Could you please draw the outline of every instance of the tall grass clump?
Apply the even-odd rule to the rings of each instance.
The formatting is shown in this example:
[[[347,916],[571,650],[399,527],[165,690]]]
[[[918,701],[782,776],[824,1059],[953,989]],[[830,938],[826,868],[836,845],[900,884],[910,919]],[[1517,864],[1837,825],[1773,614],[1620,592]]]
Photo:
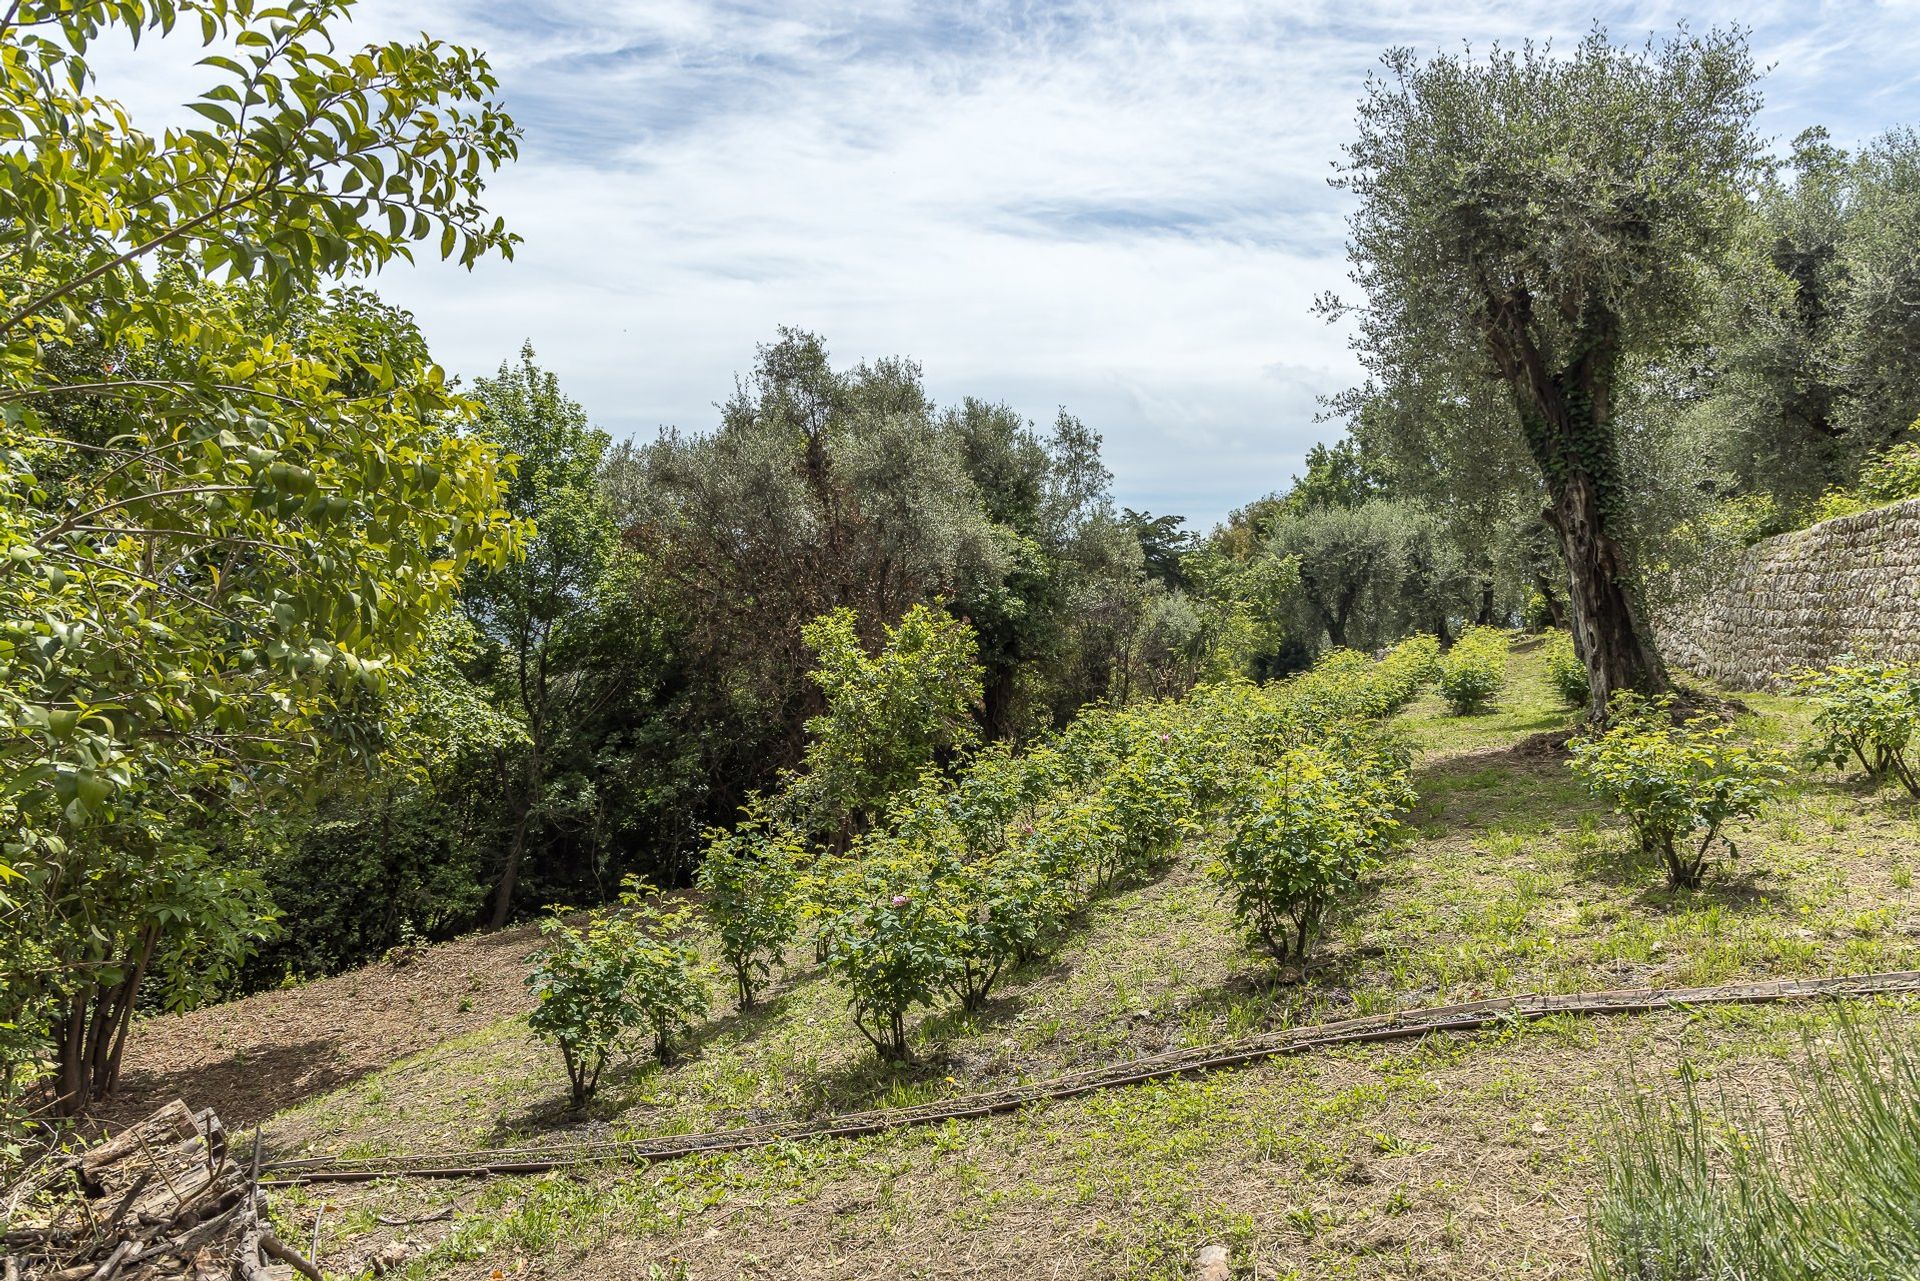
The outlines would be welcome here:
[[[1474,626],[1465,632],[1438,663],[1438,690],[1455,715],[1475,715],[1487,710],[1504,685],[1508,643],[1508,634],[1494,627]]]
[[[1589,1211],[1589,1259],[1595,1281],[1799,1281],[1810,1276],[1882,1281],[1920,1277],[1920,1072],[1905,1028],[1842,1020],[1836,1045],[1807,1042],[1799,1090],[1779,1124],[1767,1125],[1747,1105],[1708,1108],[1690,1074],[1671,1097],[1638,1092],[1613,1115],[1601,1154],[1603,1180]]]

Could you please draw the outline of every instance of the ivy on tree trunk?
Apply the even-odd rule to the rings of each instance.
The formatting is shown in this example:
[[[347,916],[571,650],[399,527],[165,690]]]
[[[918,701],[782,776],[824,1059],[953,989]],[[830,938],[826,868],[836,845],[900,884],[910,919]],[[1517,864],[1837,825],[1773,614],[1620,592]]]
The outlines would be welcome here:
[[[1555,535],[1567,567],[1571,627],[1576,650],[1589,669],[1592,719],[1603,720],[1614,692],[1625,690],[1654,694],[1671,687],[1640,610],[1625,552],[1617,535],[1618,457],[1611,410],[1618,354],[1618,321],[1600,299],[1585,299],[1574,345],[1564,362],[1550,362],[1536,336],[1532,298],[1525,289],[1489,290],[1481,324],[1489,352],[1512,393],[1526,445],[1546,480],[1550,503],[1542,517]]]

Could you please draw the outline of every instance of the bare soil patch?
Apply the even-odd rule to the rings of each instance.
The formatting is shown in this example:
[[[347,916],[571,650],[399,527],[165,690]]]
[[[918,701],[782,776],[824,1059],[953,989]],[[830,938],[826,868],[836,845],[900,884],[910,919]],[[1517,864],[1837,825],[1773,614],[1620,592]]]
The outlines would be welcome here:
[[[102,1111],[99,1119],[115,1126],[141,1118],[174,1096],[187,1099],[197,1108],[212,1107],[231,1128],[249,1127],[290,1106],[347,1085],[423,1049],[530,1009],[525,960],[537,937],[533,926],[457,939],[421,949],[402,964],[380,961],[344,974],[185,1013],[142,1019],[131,1032],[120,1090]]]

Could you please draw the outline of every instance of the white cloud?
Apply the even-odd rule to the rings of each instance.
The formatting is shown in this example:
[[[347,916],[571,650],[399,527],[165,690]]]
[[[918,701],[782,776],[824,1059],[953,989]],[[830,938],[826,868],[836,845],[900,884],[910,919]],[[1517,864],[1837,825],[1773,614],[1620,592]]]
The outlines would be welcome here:
[[[782,322],[819,330],[842,360],[901,352],[920,359],[936,396],[1004,398],[1042,422],[1063,402],[1105,433],[1121,501],[1209,520],[1285,480],[1307,445],[1331,429],[1313,421],[1315,396],[1345,387],[1356,371],[1340,337],[1308,312],[1314,293],[1342,284],[1340,197],[1325,186],[1363,77],[1383,46],[1579,35],[1599,16],[1623,39],[1689,20],[1750,22],[1762,62],[1775,61],[1766,126],[1784,137],[1819,121],[1849,141],[1898,122],[1913,100],[1920,30],[1914,3],[1637,5],[1592,9],[1566,4],[1120,2],[863,3],[550,0],[522,6],[370,0],[355,22],[361,40],[424,30],[489,49],[527,138],[523,162],[493,181],[493,202],[527,241],[517,260],[465,272],[435,264],[386,274],[378,288],[419,315],[441,361],[464,373],[486,372],[528,338],[601,422],[622,433],[709,425],[735,374]],[[150,118],[184,95],[195,49],[147,47],[101,60],[103,85]]]

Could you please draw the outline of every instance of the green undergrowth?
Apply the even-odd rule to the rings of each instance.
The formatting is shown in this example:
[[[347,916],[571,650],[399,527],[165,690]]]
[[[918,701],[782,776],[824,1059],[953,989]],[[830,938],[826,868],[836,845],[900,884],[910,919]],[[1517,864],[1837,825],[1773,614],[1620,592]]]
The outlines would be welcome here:
[[[1739,857],[1696,891],[1670,890],[1624,829],[1574,778],[1560,745],[1575,717],[1550,685],[1538,644],[1516,643],[1497,703],[1481,715],[1459,716],[1428,694],[1397,718],[1420,752],[1408,829],[1350,912],[1335,923],[1304,980],[1253,954],[1204,869],[1222,830],[1196,836],[1164,877],[1094,901],[1076,917],[1059,951],[1011,975],[981,1010],[934,1012],[911,1029],[918,1062],[883,1065],[847,1020],[846,993],[799,951],[756,1008],[704,1022],[674,1068],[636,1061],[611,1067],[587,1113],[569,1113],[559,1065],[516,1018],[444,1044],[275,1118],[266,1133],[277,1152],[382,1153],[582,1138],[642,1137],[916,1103],[1300,1023],[1499,995],[1920,967],[1920,913],[1912,878],[1920,853],[1920,810],[1892,790],[1871,791],[1830,771],[1797,766],[1778,804],[1734,833]],[[1448,1124],[1508,1137],[1517,1116],[1531,1145],[1533,1108],[1553,1134],[1574,1122],[1561,1076],[1578,1068],[1580,1091],[1605,1087],[1626,1038],[1750,1058],[1787,1052],[1807,1014],[1707,1011],[1692,1019],[1540,1024],[1487,1052],[1486,1038],[1277,1064],[1238,1076],[1119,1092],[996,1122],[866,1140],[683,1163],[638,1179],[515,1183],[503,1210],[476,1204],[437,1248],[435,1269],[460,1271],[459,1257],[536,1256],[542,1232],[628,1243],[627,1275],[646,1275],[653,1245],[669,1241],[696,1275],[754,1275],[751,1260],[708,1271],[697,1235],[716,1214],[731,1224],[791,1199],[813,1216],[842,1182],[865,1189],[811,1228],[829,1255],[840,1227],[866,1251],[889,1239],[908,1257],[939,1257],[930,1232],[995,1235],[1011,1222],[1042,1235],[1070,1220],[1094,1276],[1175,1276],[1178,1252],[1212,1238],[1249,1249],[1295,1218],[1302,1260],[1416,1258],[1476,1229],[1458,1206],[1416,1241],[1376,1205],[1365,1242],[1347,1211],[1267,1186],[1285,1169],[1339,1181],[1341,1164],[1374,1144],[1373,1164],[1461,1143],[1456,1133],[1400,1134],[1382,1072],[1435,1055],[1474,1082],[1465,1097],[1445,1101]],[[1795,746],[1811,732],[1804,703],[1751,694],[1735,725],[1750,740]],[[1578,1213],[1590,1173],[1571,1148],[1530,1158],[1557,1172],[1561,1216]],[[1217,1161],[1266,1190],[1201,1195]],[[1404,1188],[1411,1206],[1453,1206],[1460,1189]],[[1518,1225],[1542,1213],[1536,1192],[1500,1211]],[[1301,1275],[1402,1275],[1381,1264]],[[716,994],[727,981],[708,951]]]

